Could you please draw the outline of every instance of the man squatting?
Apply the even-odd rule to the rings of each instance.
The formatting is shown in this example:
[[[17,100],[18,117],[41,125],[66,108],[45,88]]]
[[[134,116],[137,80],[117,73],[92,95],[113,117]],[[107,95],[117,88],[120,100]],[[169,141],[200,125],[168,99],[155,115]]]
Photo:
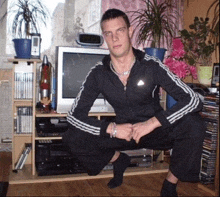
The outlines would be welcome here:
[[[103,15],[101,21],[101,26],[104,38],[107,44],[110,54],[106,56],[91,69],[82,85],[79,93],[73,104],[71,109],[68,113],[67,119],[70,127],[63,137],[63,141],[69,148],[72,154],[76,156],[90,175],[97,175],[110,161],[113,165],[113,170],[114,176],[108,184],[108,188],[115,188],[121,185],[123,181],[123,174],[130,163],[130,159],[128,155],[119,151],[145,148],[157,150],[173,149],[168,173],[161,190],[161,196],[177,196],[176,188],[178,180],[192,182],[199,181],[200,163],[202,148],[205,132],[203,121],[198,112],[202,109],[202,103],[197,94],[168,69],[160,60],[132,47],[131,40],[133,29],[126,14],[118,9],[109,9]],[[88,113],[95,100],[101,92],[114,109],[116,115],[115,122],[102,121],[88,117]],[[159,91],[160,86],[178,102],[172,108],[165,110],[160,106]]]

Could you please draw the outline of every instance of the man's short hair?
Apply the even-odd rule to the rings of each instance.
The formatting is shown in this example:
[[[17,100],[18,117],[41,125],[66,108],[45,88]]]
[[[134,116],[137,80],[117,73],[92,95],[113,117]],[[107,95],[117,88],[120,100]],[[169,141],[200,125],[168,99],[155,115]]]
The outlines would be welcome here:
[[[112,9],[108,9],[103,15],[101,19],[101,29],[102,27],[102,23],[107,20],[114,19],[119,17],[123,17],[124,20],[128,28],[130,27],[130,22],[127,15],[122,11],[118,9],[114,9],[114,8]]]

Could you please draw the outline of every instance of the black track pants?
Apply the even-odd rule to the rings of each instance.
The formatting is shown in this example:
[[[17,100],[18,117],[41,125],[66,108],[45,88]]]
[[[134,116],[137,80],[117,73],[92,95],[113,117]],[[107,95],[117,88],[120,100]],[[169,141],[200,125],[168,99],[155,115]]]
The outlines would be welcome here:
[[[202,118],[197,112],[193,114],[188,114],[178,121],[170,128],[163,129],[163,127],[158,128],[149,134],[141,138],[139,144],[136,144],[134,140],[128,142],[125,140],[96,136],[78,130],[71,126],[67,132],[63,136],[63,142],[75,156],[77,156],[83,165],[88,171],[88,175],[96,175],[107,165],[113,156],[116,150],[128,150],[144,148],[159,150],[173,149],[171,157],[170,170],[180,181],[199,181],[200,163],[203,142],[205,134],[205,127]]]

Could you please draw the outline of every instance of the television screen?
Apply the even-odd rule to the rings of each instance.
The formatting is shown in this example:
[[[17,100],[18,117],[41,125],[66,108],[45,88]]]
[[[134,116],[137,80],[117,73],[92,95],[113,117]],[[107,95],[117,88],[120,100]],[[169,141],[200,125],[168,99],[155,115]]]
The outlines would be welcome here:
[[[64,52],[63,55],[63,93],[62,97],[65,98],[75,98],[79,92],[80,88],[86,77],[91,68],[95,66],[97,62],[102,60],[105,55],[103,54],[96,54],[76,53],[72,53]],[[99,94],[99,98],[103,97]]]
[[[109,54],[108,50],[96,47],[97,48],[79,47],[57,47],[57,55],[56,72],[57,74],[56,79],[57,83],[56,92],[56,109],[58,113],[66,113],[70,110],[73,103],[79,92],[83,82],[85,81],[87,75],[91,69],[91,68],[95,66],[97,62],[102,61],[105,55]],[[101,94],[100,94],[94,103],[89,112],[112,112],[114,111],[111,105],[105,100]]]

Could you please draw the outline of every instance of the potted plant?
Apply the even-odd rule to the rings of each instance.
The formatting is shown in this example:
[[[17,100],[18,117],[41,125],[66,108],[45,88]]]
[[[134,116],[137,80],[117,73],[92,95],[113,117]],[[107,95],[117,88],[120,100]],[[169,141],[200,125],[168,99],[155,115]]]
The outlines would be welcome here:
[[[172,38],[176,36],[176,32],[178,29],[175,23],[176,17],[178,13],[176,9],[173,5],[171,1],[165,0],[159,2],[156,0],[141,0],[145,3],[145,7],[136,11],[132,11],[132,19],[133,17],[132,23],[135,27],[134,33],[137,32],[136,40],[138,45],[142,44],[145,45],[146,42],[151,42],[151,48],[145,48],[145,52],[150,55],[154,55],[158,54],[160,59],[163,60],[166,49],[160,47],[165,45],[170,46],[172,42]]]
[[[218,43],[213,43],[211,39],[210,40],[211,36],[215,36],[214,37],[218,36],[218,32],[215,30],[211,29],[210,25],[208,24],[209,22],[209,18],[204,18],[206,19],[195,17],[194,19],[194,23],[189,26],[189,27],[191,31],[184,29],[180,31],[181,39],[183,43],[186,53],[184,57],[188,64],[191,65],[197,65],[198,79],[200,82],[206,85],[210,85],[212,73],[212,54],[215,50]]]
[[[16,58],[27,58],[27,59],[31,57],[31,34],[34,33],[39,34],[39,26],[43,23],[46,27],[46,22],[49,17],[49,13],[46,7],[41,1],[42,0],[16,0],[16,1],[12,3],[4,14],[1,19],[1,22],[8,14],[9,16],[9,23],[11,26],[10,30],[11,30],[12,35],[16,53]],[[4,0],[3,4],[4,3],[6,3],[6,0]],[[11,18],[12,16],[12,20],[11,22]]]

